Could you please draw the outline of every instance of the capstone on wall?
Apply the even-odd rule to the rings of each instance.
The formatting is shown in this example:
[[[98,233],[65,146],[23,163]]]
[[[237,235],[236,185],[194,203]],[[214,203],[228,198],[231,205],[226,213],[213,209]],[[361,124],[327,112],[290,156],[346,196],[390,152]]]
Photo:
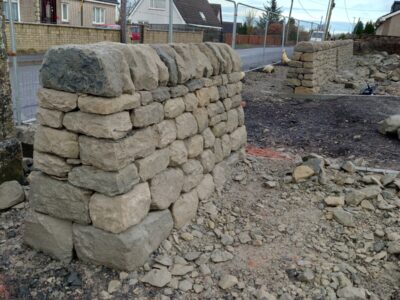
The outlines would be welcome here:
[[[340,40],[342,41],[310,42],[301,42],[296,45],[292,59],[289,63],[289,70],[287,76],[287,85],[293,88],[295,94],[309,94],[318,93],[322,85],[335,76],[338,69],[346,68],[353,55],[353,40]]]
[[[241,94],[243,76],[240,59],[230,47],[224,44],[127,45],[115,43],[101,43],[83,46],[72,45],[52,48],[47,52],[41,70],[41,82],[43,87],[39,92],[38,126],[34,143],[34,165],[37,171],[32,173],[30,198],[31,210],[26,220],[24,240],[29,245],[66,262],[72,259],[74,248],[79,259],[119,269],[132,270],[144,264],[150,255],[170,233],[173,227],[182,228],[195,217],[199,201],[205,201],[224,184],[226,172],[240,157],[247,140]]]

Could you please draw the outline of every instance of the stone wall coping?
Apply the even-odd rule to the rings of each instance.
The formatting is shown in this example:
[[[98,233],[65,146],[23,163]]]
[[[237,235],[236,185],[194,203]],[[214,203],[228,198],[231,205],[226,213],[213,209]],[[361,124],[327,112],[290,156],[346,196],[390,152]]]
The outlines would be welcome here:
[[[334,41],[314,42],[301,42],[296,45],[294,49],[295,52],[301,52],[310,53],[322,51],[331,49],[344,46],[347,45],[353,44],[353,40],[337,40],[339,41]]]

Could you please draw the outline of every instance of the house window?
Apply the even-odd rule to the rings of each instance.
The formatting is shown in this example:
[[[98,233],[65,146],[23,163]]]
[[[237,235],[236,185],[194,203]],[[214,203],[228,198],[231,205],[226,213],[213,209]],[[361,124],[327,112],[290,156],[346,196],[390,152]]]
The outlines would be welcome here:
[[[199,13],[203,21],[206,21],[206,18],[204,13],[200,11]]]
[[[166,0],[150,0],[150,8],[153,9],[161,9],[165,10],[166,8]]]
[[[62,3],[61,6],[61,10],[62,22],[69,22],[69,5],[66,3]]]
[[[12,10],[12,16],[14,21],[19,21],[19,5],[18,0],[11,0]],[[9,12],[9,5],[8,1],[10,0],[4,0],[3,5],[4,17],[5,15],[6,20],[9,20],[10,13]]]
[[[98,7],[94,7],[93,10],[93,24],[105,24],[105,9],[103,8]]]

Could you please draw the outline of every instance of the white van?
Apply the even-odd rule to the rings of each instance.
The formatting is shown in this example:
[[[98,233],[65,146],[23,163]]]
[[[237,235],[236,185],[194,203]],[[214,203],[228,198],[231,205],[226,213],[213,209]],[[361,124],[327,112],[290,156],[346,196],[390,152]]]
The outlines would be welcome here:
[[[321,42],[323,41],[324,33],[323,31],[315,31],[311,34],[310,41],[315,42]]]

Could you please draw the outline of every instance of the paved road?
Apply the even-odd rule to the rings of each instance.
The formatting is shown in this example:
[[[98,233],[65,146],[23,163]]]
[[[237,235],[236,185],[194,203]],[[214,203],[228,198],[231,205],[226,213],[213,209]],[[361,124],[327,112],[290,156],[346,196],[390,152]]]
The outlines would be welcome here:
[[[40,65],[44,55],[39,54],[37,55],[26,55],[17,57],[18,65],[18,72],[19,92],[21,101],[22,115],[22,120],[25,121],[34,118],[36,113],[36,96],[39,85],[39,73]],[[281,47],[275,47],[271,48],[266,48],[265,54],[263,48],[238,49],[237,51],[242,59],[243,65],[243,69],[246,71],[272,63],[280,61],[281,55]],[[293,52],[293,48],[285,48],[289,56]]]
[[[281,47],[273,47],[269,48],[265,48],[265,53],[263,48],[238,49],[237,50],[242,60],[243,66],[244,71],[246,71],[263,66],[269,64],[281,61],[281,54],[282,52]],[[289,56],[293,53],[293,47],[286,47],[286,51]]]

